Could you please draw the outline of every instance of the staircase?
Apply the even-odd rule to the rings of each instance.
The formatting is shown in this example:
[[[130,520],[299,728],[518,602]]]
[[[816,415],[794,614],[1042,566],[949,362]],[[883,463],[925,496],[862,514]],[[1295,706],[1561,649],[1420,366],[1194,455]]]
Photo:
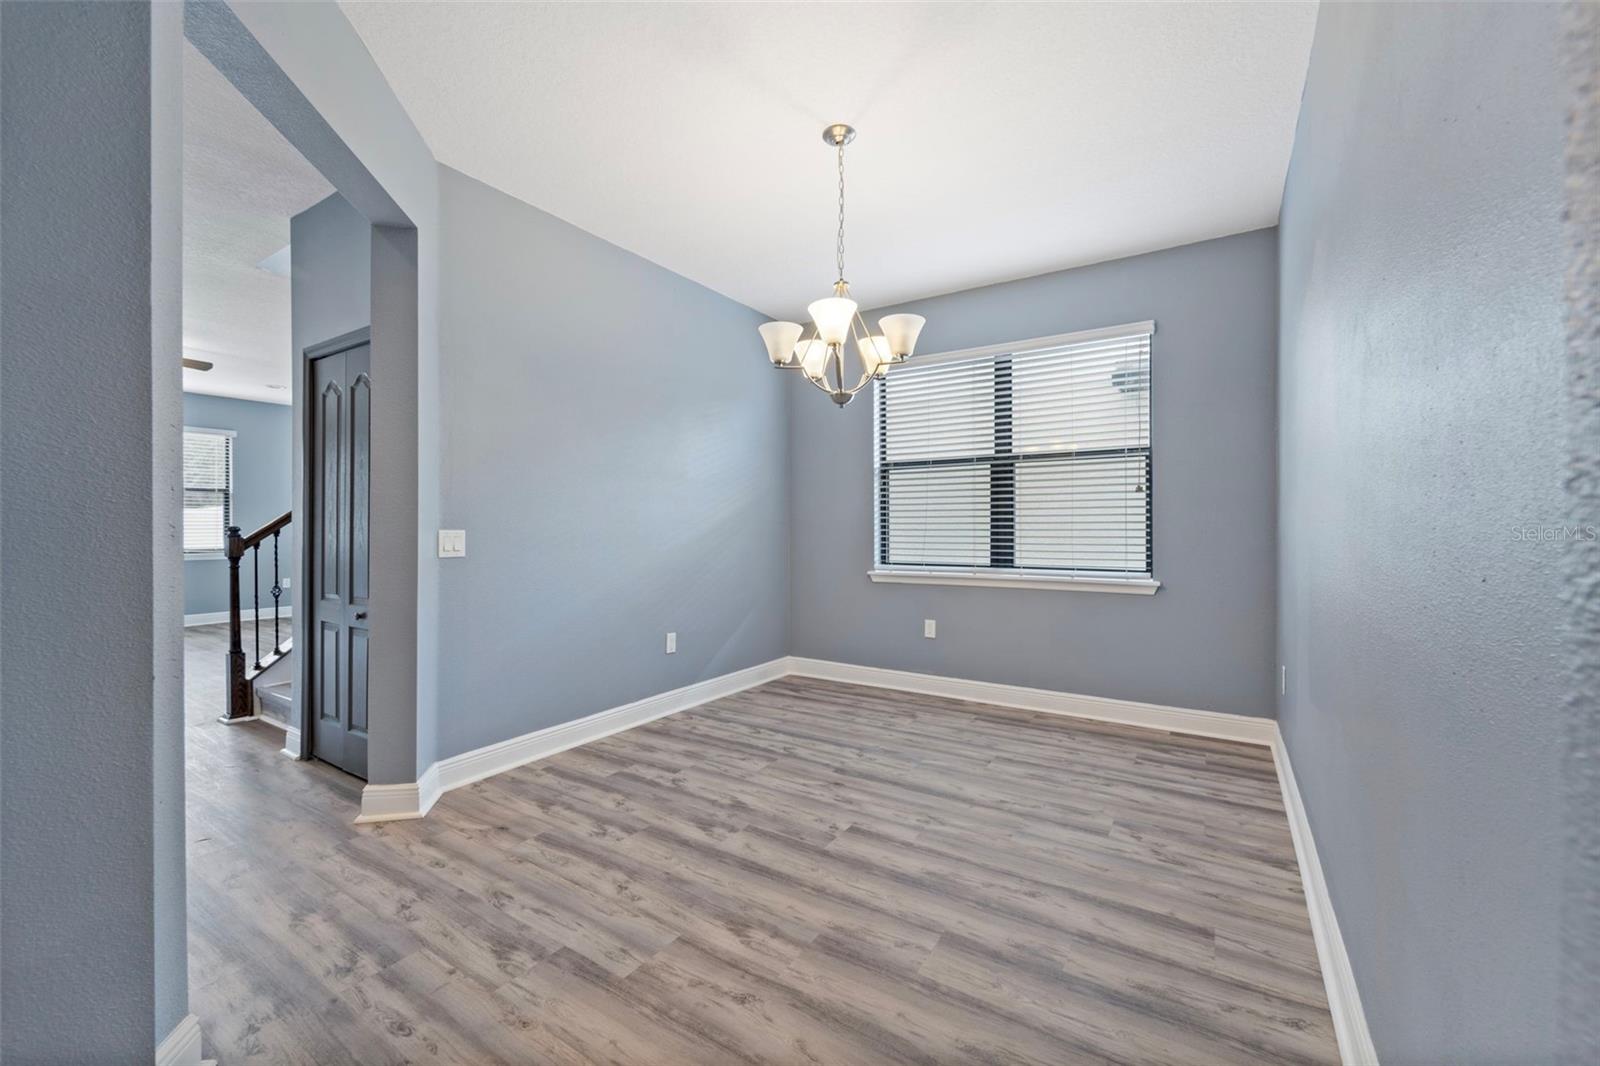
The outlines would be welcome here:
[[[253,699],[253,714],[270,724],[286,729],[297,726],[293,713],[292,676],[294,660],[292,642],[285,639],[281,654],[277,654],[259,671],[250,671],[249,678]]]
[[[279,548],[282,531],[291,524],[293,512],[287,512],[247,535],[235,526],[228,526],[226,548],[229,570],[229,646],[226,670],[227,686],[226,705],[221,720],[227,722],[256,718],[258,709],[270,709],[283,725],[292,722],[292,704],[288,699],[289,659],[292,643],[288,621],[281,609],[282,589]],[[270,606],[264,614],[259,594],[263,547],[270,548],[271,566]],[[248,615],[242,607],[240,570],[248,555],[251,579]],[[244,619],[251,618],[253,659],[246,654],[243,637]],[[270,701],[258,697],[281,686],[282,692],[272,691]],[[263,637],[270,637],[271,645],[263,652]]]

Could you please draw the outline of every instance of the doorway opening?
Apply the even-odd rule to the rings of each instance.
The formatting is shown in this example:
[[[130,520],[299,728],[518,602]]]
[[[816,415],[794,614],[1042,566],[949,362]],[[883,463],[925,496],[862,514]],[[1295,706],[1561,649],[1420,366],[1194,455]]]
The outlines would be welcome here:
[[[245,479],[248,440],[235,438],[228,524],[215,569],[233,582],[224,611],[224,683],[191,719],[238,722],[237,731],[279,730],[284,754],[299,760],[319,759],[375,784],[411,782],[416,774],[417,240],[407,215],[226,4],[185,5],[186,112],[219,118],[227,134],[186,133],[185,164],[233,175],[232,191],[265,186],[273,192],[248,208],[195,201],[238,230],[257,212],[256,246],[205,273],[188,263],[184,326],[203,317],[213,277],[238,285],[277,286],[272,314],[230,316],[232,326],[254,326],[269,354],[254,365],[240,358],[240,345],[221,352],[194,345],[211,369],[186,371],[186,380],[205,378],[214,392],[259,386],[276,394],[242,399],[287,401],[288,418],[274,423],[271,503]],[[329,515],[314,456],[322,429],[311,374],[330,339],[346,339],[364,330],[366,370],[342,384],[340,508],[327,543],[309,519]],[[186,219],[186,232],[203,235],[207,221]],[[337,621],[329,614],[335,593],[343,601]],[[340,568],[324,572],[324,547]],[[227,103],[206,106],[207,93]]]
[[[185,721],[202,730],[218,723],[256,731],[298,750],[291,672],[296,654],[293,626],[300,525],[294,509],[294,413],[290,220],[335,193],[332,184],[297,151],[189,40],[182,43],[184,109],[183,138],[183,604],[187,690]]]

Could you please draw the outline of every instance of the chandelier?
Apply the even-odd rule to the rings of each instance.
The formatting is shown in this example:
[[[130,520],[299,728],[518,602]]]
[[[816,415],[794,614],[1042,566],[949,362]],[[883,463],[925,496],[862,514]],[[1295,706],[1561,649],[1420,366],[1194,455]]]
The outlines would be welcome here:
[[[779,369],[798,370],[842,408],[872,380],[884,378],[889,367],[908,359],[926,319],[914,314],[891,314],[879,319],[876,335],[864,323],[844,275],[844,147],[854,139],[856,131],[847,124],[832,124],[823,130],[823,140],[836,148],[838,164],[838,225],[836,245],[837,276],[832,295],[812,302],[807,309],[812,321],[804,325],[782,321],[767,322],[758,327],[772,364]],[[851,372],[846,373],[846,350],[852,340],[856,351]]]

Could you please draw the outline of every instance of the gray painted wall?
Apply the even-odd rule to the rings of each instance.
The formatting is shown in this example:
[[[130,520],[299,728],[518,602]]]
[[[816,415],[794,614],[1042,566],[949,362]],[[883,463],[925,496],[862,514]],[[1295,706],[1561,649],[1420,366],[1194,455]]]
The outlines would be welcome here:
[[[179,425],[178,324],[178,23],[175,9],[144,4],[5,4],[0,8],[0,219],[5,269],[0,278],[0,806],[0,1055],[5,1061],[148,1062],[155,1044],[187,1010],[183,913],[181,636],[177,599],[151,595],[177,581],[176,433]]]
[[[442,525],[467,529],[467,558],[441,561],[439,756],[443,757],[785,655],[787,569],[784,384],[760,359],[757,313],[452,170],[441,168],[442,250],[441,333],[451,358],[442,386],[444,452]],[[664,655],[664,634],[678,632],[678,653]]]
[[[412,227],[373,225],[370,230],[373,394],[371,427],[370,544],[373,585],[370,605],[368,777],[374,784],[414,782],[418,776],[419,641],[422,538],[419,534],[419,349],[419,233]]]
[[[291,267],[292,345],[296,356],[309,347],[371,324],[371,271],[370,226],[366,218],[337,192],[291,219]]]
[[[183,395],[183,426],[234,430],[234,521],[246,534],[292,508],[292,411],[290,406],[187,393]],[[221,612],[228,609],[227,563],[225,559],[185,559],[183,563],[183,603],[185,615]],[[272,578],[270,544],[263,548],[257,585],[262,606],[270,607]],[[290,524],[279,544],[280,574],[289,579],[294,561],[296,525]],[[242,607],[249,609],[250,560],[248,554],[241,568]],[[292,604],[293,584],[283,592],[282,604]]]
[[[1562,157],[1564,97],[1558,83],[1556,5],[1325,5],[1320,14],[1281,221],[1281,642],[1290,685],[1279,715],[1382,1062],[1532,1062],[1554,1057],[1559,964],[1562,543],[1526,538],[1521,530],[1564,521]]]
[[[872,397],[870,389],[842,410],[797,377],[782,375],[791,418],[792,650],[796,655],[1199,709],[1263,716],[1273,714],[1276,251],[1274,231],[1265,230],[949,295],[890,309],[919,313],[929,319],[917,349],[933,353],[1150,319],[1157,323],[1152,345],[1152,408],[1154,573],[1164,586],[1151,597],[1081,592],[874,584],[866,577],[872,558]],[[925,617],[939,621],[937,640],[921,636]]]

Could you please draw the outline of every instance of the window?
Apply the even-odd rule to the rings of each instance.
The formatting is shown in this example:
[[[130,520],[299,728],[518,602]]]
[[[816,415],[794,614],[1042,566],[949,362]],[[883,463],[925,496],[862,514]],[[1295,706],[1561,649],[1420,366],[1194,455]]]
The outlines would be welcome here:
[[[1150,342],[1155,324],[1148,322],[918,360],[894,370],[876,385],[876,543],[873,580],[1059,586],[1153,592],[1151,531]]]
[[[233,435],[231,431],[185,427],[183,437],[183,551],[186,556],[222,554],[226,547],[226,529],[232,522],[232,455]]]

